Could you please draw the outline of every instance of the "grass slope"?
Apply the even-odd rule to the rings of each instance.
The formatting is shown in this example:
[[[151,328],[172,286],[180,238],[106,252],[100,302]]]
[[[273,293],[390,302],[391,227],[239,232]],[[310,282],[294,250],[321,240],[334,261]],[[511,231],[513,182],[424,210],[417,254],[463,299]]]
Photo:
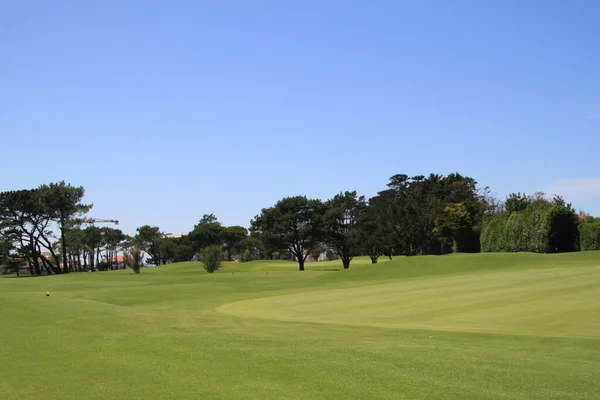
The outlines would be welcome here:
[[[307,264],[309,271],[299,272],[293,262],[261,262],[228,265],[213,275],[205,274],[197,263],[185,263],[144,270],[139,276],[126,271],[33,278],[0,278],[0,354],[2,399],[327,399],[596,399],[600,389],[600,257],[599,251],[556,255],[512,254],[486,254],[399,258],[371,266],[367,259],[355,259],[350,270],[340,270],[339,262]]]

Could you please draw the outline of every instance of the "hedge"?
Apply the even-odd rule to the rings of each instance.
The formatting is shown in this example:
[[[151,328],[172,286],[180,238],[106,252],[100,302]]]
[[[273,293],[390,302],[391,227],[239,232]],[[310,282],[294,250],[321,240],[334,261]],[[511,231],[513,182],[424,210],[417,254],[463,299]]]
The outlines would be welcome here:
[[[580,251],[589,251],[600,250],[600,221],[596,221],[594,222],[588,222],[580,224],[579,228],[580,244]]]
[[[569,209],[555,205],[544,207],[529,207],[522,211],[518,211],[507,214],[489,216],[484,219],[480,239],[482,252],[534,252],[538,253],[565,252],[577,250],[578,240],[577,220],[575,214]]]

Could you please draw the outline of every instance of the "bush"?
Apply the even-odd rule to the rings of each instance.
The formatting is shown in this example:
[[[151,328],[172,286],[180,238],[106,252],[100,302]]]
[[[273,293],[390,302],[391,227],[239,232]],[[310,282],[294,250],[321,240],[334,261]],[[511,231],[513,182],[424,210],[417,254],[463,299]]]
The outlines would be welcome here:
[[[140,274],[140,270],[143,266],[143,256],[142,251],[139,245],[134,248],[129,250],[126,250],[123,255],[123,260],[125,265],[133,270],[136,274]]]
[[[11,274],[16,273],[18,277],[19,276],[22,268],[25,264],[25,261],[21,258],[7,258],[5,261],[4,265],[0,265],[0,270],[2,274]]]
[[[520,211],[515,211],[509,214],[495,215],[484,218],[481,236],[481,251],[486,252],[530,252],[543,253],[576,251],[578,246],[578,239],[579,235],[577,217],[570,207],[556,200],[552,203],[547,201],[538,201],[533,203],[524,210]]]
[[[202,252],[201,257],[201,261],[205,270],[209,273],[212,273],[219,269],[224,255],[221,246],[216,245],[212,245],[205,248]]]
[[[255,254],[249,249],[245,249],[242,255],[242,260],[243,262],[247,262],[255,260],[256,258]]]
[[[111,263],[103,261],[96,265],[96,269],[100,271],[106,271],[110,270],[111,266]]]
[[[600,250],[600,220],[592,222],[585,222],[579,225],[580,249],[582,251],[589,251]]]
[[[339,258],[337,254],[335,253],[330,249],[328,249],[326,253],[327,259],[329,261],[333,261],[338,259]]]

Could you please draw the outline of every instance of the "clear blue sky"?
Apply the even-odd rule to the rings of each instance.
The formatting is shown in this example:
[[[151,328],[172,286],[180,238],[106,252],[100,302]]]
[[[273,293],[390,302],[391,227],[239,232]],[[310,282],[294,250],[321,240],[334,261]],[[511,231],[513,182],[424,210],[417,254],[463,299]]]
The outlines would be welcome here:
[[[130,234],[141,224],[159,225],[165,232],[189,231],[204,213],[214,213],[223,223],[247,225],[254,215],[283,196],[302,194],[325,199],[340,191],[354,189],[370,197],[385,187],[390,175],[462,172],[502,196],[512,191],[560,193],[577,207],[600,216],[600,30],[598,1],[475,1],[343,1],[339,0],[258,1],[45,1],[5,0],[0,5],[0,131],[2,140],[0,190],[24,188],[62,179],[86,187],[86,200],[95,204],[91,217],[121,219],[121,227]]]

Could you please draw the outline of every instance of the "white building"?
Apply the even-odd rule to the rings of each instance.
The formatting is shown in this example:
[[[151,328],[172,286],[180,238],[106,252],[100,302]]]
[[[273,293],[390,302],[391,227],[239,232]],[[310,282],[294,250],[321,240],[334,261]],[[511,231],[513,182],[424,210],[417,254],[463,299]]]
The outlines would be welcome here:
[[[166,233],[165,236],[167,238],[178,238],[182,237],[186,235],[186,233],[182,232],[178,232],[180,233]]]

